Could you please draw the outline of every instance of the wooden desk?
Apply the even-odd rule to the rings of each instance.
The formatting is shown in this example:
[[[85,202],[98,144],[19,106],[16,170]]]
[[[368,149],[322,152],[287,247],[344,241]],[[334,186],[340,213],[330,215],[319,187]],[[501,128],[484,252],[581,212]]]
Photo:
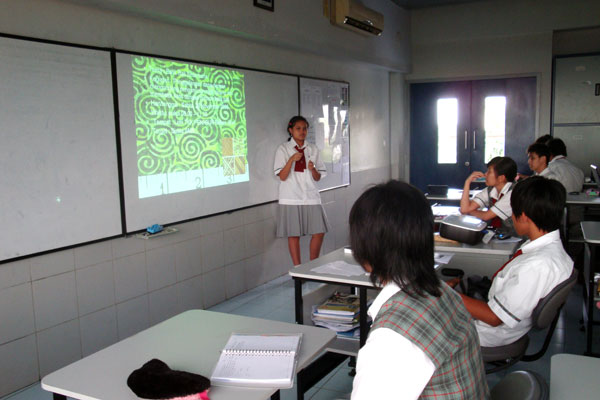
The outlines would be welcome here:
[[[600,382],[598,379],[598,373],[600,370],[600,359],[596,358],[569,354],[555,354],[551,359],[550,400],[583,400],[598,399],[600,396]]]
[[[592,348],[593,329],[594,325],[599,325],[600,321],[594,321],[593,317],[594,313],[595,302],[599,300],[596,289],[596,284],[594,281],[594,272],[598,261],[597,256],[597,250],[600,245],[600,221],[582,221],[581,225],[584,241],[589,252],[586,252],[584,259],[584,266],[583,276],[585,281],[584,285],[583,312],[583,317],[586,328],[586,350],[585,355],[596,356],[600,356],[600,354],[593,353]]]
[[[307,367],[328,345],[335,337],[335,333],[326,329],[201,310],[191,310],[180,314],[52,373],[43,378],[41,384],[42,388],[54,393],[54,400],[66,399],[66,396],[77,399],[125,400],[137,398],[127,386],[126,381],[130,373],[152,358],[157,358],[167,363],[172,369],[183,370],[209,377],[231,333],[303,333],[297,367],[298,373]],[[210,390],[210,399],[215,400],[260,400],[279,397],[279,389],[227,387],[214,386]]]

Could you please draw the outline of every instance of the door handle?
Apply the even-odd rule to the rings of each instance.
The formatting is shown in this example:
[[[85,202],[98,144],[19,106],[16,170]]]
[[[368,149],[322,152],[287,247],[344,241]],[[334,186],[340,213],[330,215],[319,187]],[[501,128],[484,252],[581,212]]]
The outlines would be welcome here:
[[[466,129],[464,132],[464,149],[467,150],[468,146],[468,132]]]
[[[473,150],[476,150],[476,130],[474,130],[473,133]]]
[[[463,164],[468,167],[469,165],[470,167],[470,163],[471,162],[467,161]]]

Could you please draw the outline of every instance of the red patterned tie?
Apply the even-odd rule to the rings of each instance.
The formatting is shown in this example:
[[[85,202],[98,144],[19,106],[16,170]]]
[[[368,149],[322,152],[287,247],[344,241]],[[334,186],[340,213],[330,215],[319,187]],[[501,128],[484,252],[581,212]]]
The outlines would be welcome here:
[[[502,220],[497,216],[493,218],[490,223],[493,228],[498,228],[502,226]],[[491,199],[491,204],[490,208],[498,201],[502,198],[504,194],[503,193],[501,193],[498,199]]]
[[[499,272],[503,270],[506,266],[507,265],[517,257],[522,254],[522,250],[520,248],[509,260],[496,271],[492,277],[492,281],[494,279]]]
[[[298,161],[295,162],[294,171],[299,172],[303,172],[306,168],[306,159],[304,155],[304,152],[305,148],[300,149],[296,144],[295,148],[298,152],[302,153],[302,158]]]

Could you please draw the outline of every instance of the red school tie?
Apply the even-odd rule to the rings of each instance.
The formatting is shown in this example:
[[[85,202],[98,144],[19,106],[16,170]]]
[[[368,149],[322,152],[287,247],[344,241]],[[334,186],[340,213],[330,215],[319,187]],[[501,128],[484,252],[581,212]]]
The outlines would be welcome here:
[[[503,270],[506,266],[507,265],[517,257],[522,254],[522,250],[520,249],[504,264],[493,274],[492,279],[493,280],[499,272]]]
[[[296,144],[295,148],[298,152],[302,153],[302,158],[298,161],[295,162],[294,171],[299,172],[303,172],[306,168],[306,160],[304,154],[304,152],[305,148],[300,149]]]
[[[493,228],[498,228],[502,226],[502,220],[497,216],[493,218],[490,223]],[[491,204],[490,208],[498,201],[501,199],[504,194],[505,193],[501,193],[498,199],[491,199]]]

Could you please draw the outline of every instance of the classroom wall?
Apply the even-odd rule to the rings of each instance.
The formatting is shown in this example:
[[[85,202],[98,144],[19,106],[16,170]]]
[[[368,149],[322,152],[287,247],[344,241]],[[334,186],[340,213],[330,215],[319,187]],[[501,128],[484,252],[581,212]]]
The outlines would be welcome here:
[[[538,79],[538,116],[536,137],[550,132],[552,61],[552,33],[556,30],[595,26],[599,25],[600,2],[596,0],[493,0],[489,1],[416,10],[411,13],[412,68],[406,79],[413,81],[433,80],[474,79],[493,77],[535,75]]]
[[[275,13],[258,10],[247,0],[210,1],[178,0],[168,1],[110,1],[3,0],[0,4],[0,31],[4,33],[187,58],[345,81],[350,82],[351,126],[351,186],[322,193],[323,202],[333,228],[325,238],[323,252],[328,252],[347,243],[347,217],[350,207],[366,185],[386,180],[393,175],[404,175],[399,147],[392,152],[390,146],[402,146],[403,129],[389,124],[394,114],[395,125],[404,125],[391,109],[403,108],[403,68],[408,65],[408,14],[386,0],[371,0],[364,3],[386,9],[386,30],[393,38],[367,38],[331,26],[321,15],[320,1],[277,1]],[[178,233],[146,240],[129,237],[110,240],[0,265],[0,397],[32,383],[48,373],[187,309],[209,307],[287,273],[291,265],[285,240],[275,238],[275,204],[268,204],[176,225]],[[285,132],[273,132],[274,141],[285,140]],[[306,237],[302,242],[304,260],[308,259]],[[146,6],[145,11],[138,9],[143,2]]]

